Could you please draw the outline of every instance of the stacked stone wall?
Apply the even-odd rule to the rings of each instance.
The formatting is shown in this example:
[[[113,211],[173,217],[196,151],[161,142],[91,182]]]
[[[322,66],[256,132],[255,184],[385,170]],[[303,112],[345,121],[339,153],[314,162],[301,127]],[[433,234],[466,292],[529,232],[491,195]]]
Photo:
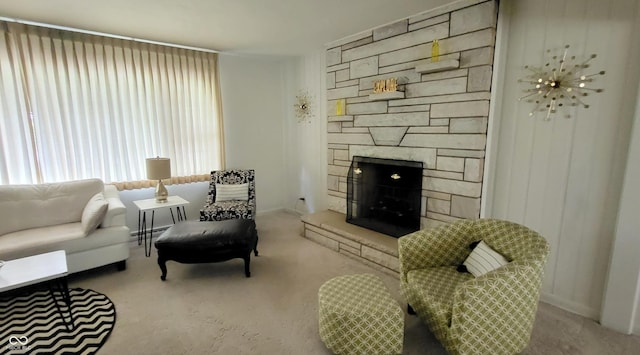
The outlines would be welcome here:
[[[497,5],[495,1],[463,0],[455,3],[344,39],[330,45],[326,53],[327,71],[328,197],[329,209],[344,213],[346,208],[347,173],[354,155],[419,161],[424,162],[421,218],[423,228],[461,219],[479,217],[485,152],[486,146],[497,16]],[[371,97],[375,80],[398,78],[405,98],[385,100]],[[431,57],[433,40],[438,40],[439,48],[438,63],[457,63],[455,67],[434,72],[420,73],[415,67],[436,66]],[[337,115],[336,105],[345,104],[343,114]]]

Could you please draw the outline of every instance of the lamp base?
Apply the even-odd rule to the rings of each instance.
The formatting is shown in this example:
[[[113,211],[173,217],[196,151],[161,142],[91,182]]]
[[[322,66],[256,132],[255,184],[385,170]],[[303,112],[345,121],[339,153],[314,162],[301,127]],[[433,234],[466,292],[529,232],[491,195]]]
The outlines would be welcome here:
[[[167,201],[168,196],[168,192],[166,188],[162,182],[162,180],[158,180],[158,184],[156,186],[155,194],[156,202],[161,203],[166,203]]]

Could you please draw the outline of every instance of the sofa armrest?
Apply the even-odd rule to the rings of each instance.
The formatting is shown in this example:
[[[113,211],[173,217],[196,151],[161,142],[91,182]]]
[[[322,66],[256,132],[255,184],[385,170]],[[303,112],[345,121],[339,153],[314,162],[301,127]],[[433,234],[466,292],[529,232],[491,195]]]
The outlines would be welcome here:
[[[125,218],[126,214],[126,208],[123,203],[120,199],[117,188],[113,185],[104,185],[104,196],[108,203],[108,209],[100,228],[104,228],[118,226],[125,226],[126,224]]]
[[[473,221],[465,221],[467,220],[441,226],[436,228],[420,230],[402,237],[398,239],[398,247],[400,266],[401,278],[406,280],[406,274],[412,270],[444,266],[458,265],[462,263],[471,251],[468,247],[471,242],[478,238],[474,234]]]

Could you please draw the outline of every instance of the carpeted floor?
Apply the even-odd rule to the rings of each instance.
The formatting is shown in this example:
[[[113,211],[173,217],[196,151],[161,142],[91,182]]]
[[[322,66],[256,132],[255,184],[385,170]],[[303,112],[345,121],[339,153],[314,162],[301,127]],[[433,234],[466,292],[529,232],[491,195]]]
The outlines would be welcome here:
[[[274,212],[258,216],[257,221],[260,242],[258,246],[260,256],[251,258],[251,278],[244,277],[242,260],[238,259],[222,263],[187,265],[169,262],[167,280],[162,283],[154,252],[150,258],[145,258],[143,246],[133,245],[127,269],[120,273],[112,266],[71,276],[70,286],[92,289],[105,294],[115,303],[118,313],[117,325],[99,354],[330,354],[318,337],[317,302],[318,288],[328,279],[340,275],[360,273],[373,273],[379,275],[400,304],[404,305],[399,293],[399,280],[371,268],[301,237],[302,226],[298,216],[284,212]],[[640,337],[620,334],[600,327],[597,323],[545,304],[540,304],[531,343],[524,354],[637,354],[640,347]],[[444,350],[417,317],[406,315],[404,354],[445,354]]]

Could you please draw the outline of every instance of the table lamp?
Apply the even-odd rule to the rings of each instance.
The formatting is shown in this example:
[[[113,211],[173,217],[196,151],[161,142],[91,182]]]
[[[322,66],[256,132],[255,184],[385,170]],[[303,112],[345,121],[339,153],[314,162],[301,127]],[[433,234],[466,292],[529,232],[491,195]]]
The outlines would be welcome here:
[[[146,161],[147,178],[151,180],[158,180],[155,193],[156,202],[162,203],[167,202],[168,192],[161,179],[167,179],[171,177],[170,158],[165,158],[157,157],[155,158],[147,158]]]

